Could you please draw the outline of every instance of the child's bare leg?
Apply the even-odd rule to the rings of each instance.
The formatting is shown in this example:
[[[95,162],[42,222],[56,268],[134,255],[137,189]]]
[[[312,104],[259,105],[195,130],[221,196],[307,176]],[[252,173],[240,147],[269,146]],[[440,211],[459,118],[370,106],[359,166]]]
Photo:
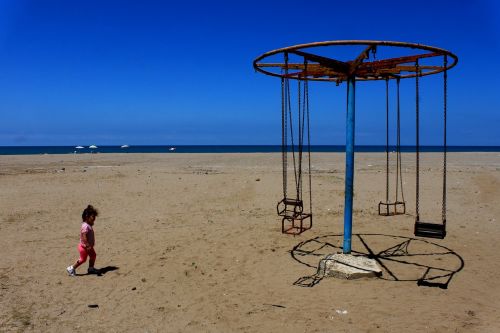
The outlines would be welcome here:
[[[94,249],[92,249],[94,248],[90,249],[88,253],[89,255],[89,268],[94,268],[94,266],[96,258],[96,254]]]
[[[73,268],[75,269],[79,267],[82,263],[83,262],[80,262],[79,258],[75,263],[74,265],[73,263]]]

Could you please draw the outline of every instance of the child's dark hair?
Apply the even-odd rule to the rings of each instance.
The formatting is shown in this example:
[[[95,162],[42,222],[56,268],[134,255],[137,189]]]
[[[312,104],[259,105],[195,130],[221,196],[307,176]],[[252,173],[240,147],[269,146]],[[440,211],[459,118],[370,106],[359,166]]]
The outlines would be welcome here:
[[[88,217],[93,216],[97,217],[98,215],[98,211],[92,205],[88,205],[86,209],[85,208],[82,214],[82,220],[85,221],[86,221]]]

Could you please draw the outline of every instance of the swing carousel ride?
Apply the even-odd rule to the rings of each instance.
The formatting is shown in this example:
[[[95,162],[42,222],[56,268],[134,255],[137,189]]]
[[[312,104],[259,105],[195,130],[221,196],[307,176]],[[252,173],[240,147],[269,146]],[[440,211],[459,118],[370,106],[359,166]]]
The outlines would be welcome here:
[[[380,202],[378,206],[379,215],[387,216],[406,214],[406,204],[404,198],[401,165],[400,124],[400,79],[415,79],[416,150],[416,214],[414,232],[416,236],[443,239],[446,235],[446,167],[447,149],[446,134],[447,100],[447,71],[456,65],[458,60],[457,56],[445,49],[419,44],[388,41],[356,40],[329,41],[297,45],[278,49],[265,53],[255,59],[253,65],[257,72],[281,78],[283,193],[283,199],[277,204],[277,213],[282,219],[282,233],[299,234],[312,227],[311,158],[309,102],[309,81],[319,81],[334,82],[337,86],[346,81],[347,86],[346,157],[343,254],[351,253],[355,128],[355,91],[356,81],[385,81],[386,93],[386,191],[385,200]],[[443,73],[443,170],[441,223],[425,222],[420,219],[419,195],[420,191],[420,127],[419,85],[421,77]],[[389,196],[389,176],[390,172],[389,145],[389,83],[392,79],[396,83],[397,107],[395,197],[392,201]],[[294,190],[289,194],[288,187],[288,165],[290,159],[293,166],[293,180]],[[290,80],[297,80],[297,96],[291,97]],[[307,185],[304,189],[302,170],[305,163],[307,167]],[[309,194],[304,199],[304,190],[308,190]],[[307,155],[307,164],[303,161]]]

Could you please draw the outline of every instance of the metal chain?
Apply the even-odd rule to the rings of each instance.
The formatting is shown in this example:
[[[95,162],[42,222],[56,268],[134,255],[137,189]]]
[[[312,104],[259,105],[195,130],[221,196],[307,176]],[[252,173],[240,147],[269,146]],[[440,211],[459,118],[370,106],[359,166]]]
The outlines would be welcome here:
[[[298,90],[299,97],[299,101],[298,116],[299,120],[298,123],[299,127],[298,132],[298,151],[299,155],[298,160],[298,169],[297,192],[299,193],[298,197],[302,198],[302,171],[303,149],[304,122],[305,99],[300,95],[303,93],[305,97],[305,85],[301,85],[301,81],[299,80]]]
[[[397,161],[396,166],[397,164],[396,177],[396,201],[398,201],[399,196],[398,189],[400,185],[401,191],[402,202],[405,202],[404,195],[403,187],[402,166],[401,149],[400,132],[400,79],[398,76],[397,81],[397,144]],[[399,182],[397,181],[399,177]]]
[[[287,101],[288,108],[289,120],[290,136],[292,155],[293,165],[294,169],[295,181],[296,181],[296,168],[295,147],[294,140],[293,127],[292,114],[291,97],[289,84],[289,80],[286,81],[288,81],[287,88],[287,95],[288,103]],[[295,199],[300,199],[298,198],[297,198]]]
[[[444,153],[443,160],[443,190],[442,213],[442,220],[445,225],[446,221],[446,185],[447,163],[447,54],[444,57],[444,70],[443,74],[444,84],[444,150],[443,155]]]
[[[420,163],[419,156],[419,79],[420,71],[418,59],[415,61],[416,77],[416,133],[416,218],[418,222],[420,220],[419,213],[419,161]]]
[[[304,142],[305,124],[305,119],[307,102],[306,97],[306,79],[304,82],[302,90],[303,94],[302,103],[302,109],[299,108],[299,116],[300,120],[299,125],[300,126],[299,133],[300,134],[299,141],[299,178],[300,196],[302,199],[303,195],[302,175],[303,149]]]
[[[297,154],[298,152],[298,157],[296,160],[295,155],[295,146],[293,152],[293,154],[295,178],[296,194],[296,196],[297,200],[301,200],[300,191],[300,179],[301,159],[300,146],[301,124],[301,116],[300,118],[301,112],[301,81],[297,79],[298,97],[297,101],[298,103],[298,138],[297,136],[298,144],[298,149]]]
[[[389,180],[389,162],[390,164],[389,157],[389,80],[390,79],[386,78],[386,203],[389,203],[389,185],[390,187]]]
[[[304,85],[306,105],[307,119],[307,129],[308,151],[308,168],[309,180],[309,199],[310,209],[309,213],[312,214],[312,185],[311,162],[311,155],[310,132],[310,116],[309,97],[309,93],[307,75],[307,60],[304,60],[305,78]]]
[[[287,140],[286,136],[287,126],[286,116],[285,89],[285,80],[282,76],[281,81],[281,95],[282,117],[282,163],[283,193],[283,198],[286,198],[287,194],[287,146],[286,148]]]
[[[288,197],[287,196],[287,185],[288,181],[287,179],[288,157],[288,136],[287,138],[288,133],[287,114],[289,108],[290,98],[289,86],[288,69],[288,53],[284,52],[285,62],[285,72],[284,87],[283,96],[284,104],[283,102],[284,107],[283,114],[283,134],[282,138],[283,148],[283,180],[284,198]]]

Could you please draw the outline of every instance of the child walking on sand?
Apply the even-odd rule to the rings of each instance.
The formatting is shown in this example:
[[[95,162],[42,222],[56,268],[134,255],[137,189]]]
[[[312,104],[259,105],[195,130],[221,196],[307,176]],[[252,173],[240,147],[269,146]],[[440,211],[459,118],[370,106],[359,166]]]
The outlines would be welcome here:
[[[80,258],[76,261],[74,265],[67,267],[67,271],[70,276],[76,276],[76,269],[81,265],[86,262],[88,256],[90,257],[89,261],[88,274],[96,274],[99,272],[94,267],[95,262],[96,258],[96,254],[94,249],[95,241],[93,227],[95,220],[98,215],[98,211],[91,205],[89,205],[84,210],[82,214],[82,223],[80,231],[80,241],[78,245],[78,250],[80,254]]]

